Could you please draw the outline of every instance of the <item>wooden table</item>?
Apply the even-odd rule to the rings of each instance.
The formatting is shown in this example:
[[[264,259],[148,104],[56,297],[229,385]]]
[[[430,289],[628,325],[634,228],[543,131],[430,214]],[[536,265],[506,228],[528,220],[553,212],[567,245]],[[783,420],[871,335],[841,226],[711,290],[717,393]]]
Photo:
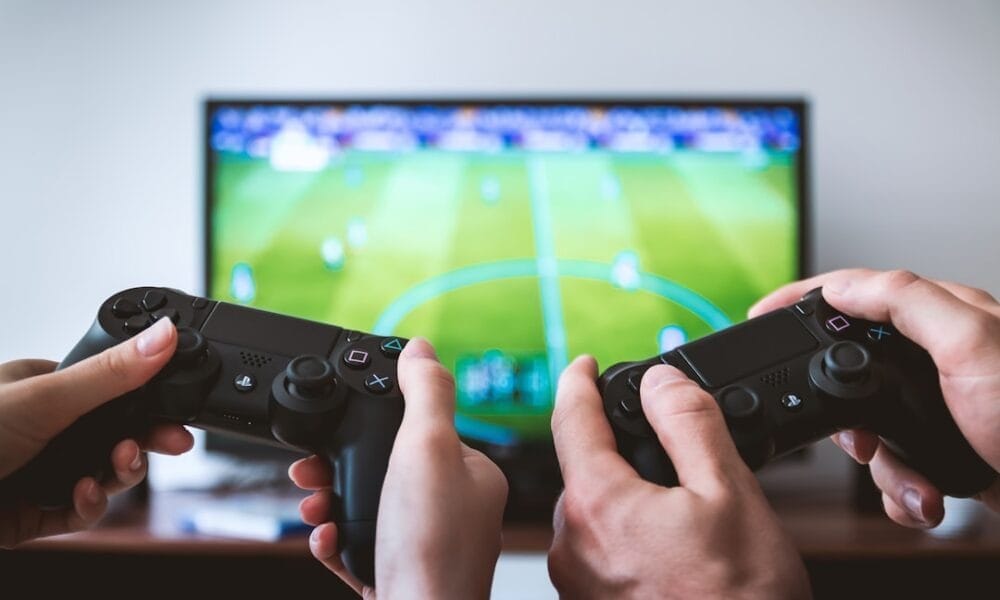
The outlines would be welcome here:
[[[88,588],[100,591],[101,597],[183,594],[187,597],[286,597],[289,592],[323,593],[324,597],[352,597],[319,565],[311,559],[305,535],[271,543],[212,538],[182,532],[175,517],[188,506],[226,501],[207,494],[174,493],[154,495],[147,506],[117,501],[101,527],[90,531],[32,542],[12,551],[0,551],[0,573],[7,585],[34,590],[33,597],[51,597]],[[948,540],[897,526],[880,514],[860,513],[851,507],[850,497],[821,489],[811,492],[785,493],[770,499],[809,568],[817,597],[851,598],[997,597],[1000,589],[1000,519],[991,515],[972,533]],[[552,537],[548,523],[510,524],[505,530],[505,553],[544,553]]]

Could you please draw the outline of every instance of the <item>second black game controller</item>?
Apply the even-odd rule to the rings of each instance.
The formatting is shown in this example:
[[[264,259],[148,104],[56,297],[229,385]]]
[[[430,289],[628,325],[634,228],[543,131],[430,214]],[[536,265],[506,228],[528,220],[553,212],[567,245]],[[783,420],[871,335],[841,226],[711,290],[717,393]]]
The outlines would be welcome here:
[[[716,399],[743,460],[755,470],[774,458],[803,447],[842,429],[863,428],[875,432],[902,460],[920,472],[947,495],[966,498],[984,490],[996,480],[998,473],[973,450],[955,423],[943,400],[937,369],[928,354],[889,325],[848,317],[827,304],[818,288],[805,295],[799,303],[763,315],[689,343],[648,360],[615,364],[600,375],[598,386],[621,453],[645,480],[668,486],[678,484],[676,472],[645,417],[639,395],[640,378],[651,366],[666,363],[679,369]]]
[[[172,289],[134,288],[115,294],[103,303],[91,328],[57,368],[64,368],[134,336],[162,317],[171,319],[177,326],[178,344],[172,360],[153,380],[134,392],[109,402],[76,421],[29,463],[0,482],[0,495],[18,497],[49,509],[71,506],[73,485],[84,476],[112,477],[110,458],[112,447],[125,438],[141,437],[156,422],[171,422],[237,435],[264,443],[328,457],[334,469],[332,520],[337,523],[341,554],[347,568],[363,581],[373,584],[375,527],[381,489],[395,437],[403,415],[403,400],[397,384],[396,360],[407,341],[396,337],[378,337],[333,326],[192,296]]]

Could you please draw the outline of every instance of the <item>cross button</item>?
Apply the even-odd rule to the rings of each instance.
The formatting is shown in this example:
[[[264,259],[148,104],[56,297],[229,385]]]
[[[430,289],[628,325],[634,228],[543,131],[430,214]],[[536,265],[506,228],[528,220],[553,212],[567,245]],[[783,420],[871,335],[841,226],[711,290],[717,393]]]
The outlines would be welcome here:
[[[885,338],[891,336],[892,334],[884,325],[880,325],[869,329],[867,334],[869,338],[875,341],[881,341]]]
[[[365,379],[365,388],[370,392],[376,394],[384,394],[391,390],[393,386],[393,379],[389,376],[383,376],[376,373],[372,373]]]

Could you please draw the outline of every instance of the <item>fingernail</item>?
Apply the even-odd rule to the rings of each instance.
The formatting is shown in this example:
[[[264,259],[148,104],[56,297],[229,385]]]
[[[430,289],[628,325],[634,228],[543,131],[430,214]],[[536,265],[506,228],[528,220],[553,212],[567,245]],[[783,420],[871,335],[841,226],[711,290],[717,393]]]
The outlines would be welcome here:
[[[844,431],[837,434],[837,440],[842,449],[850,455],[854,460],[858,461],[858,456],[856,451],[854,434],[849,431]]]
[[[86,499],[90,504],[95,505],[100,502],[100,488],[96,482],[91,482],[88,489],[86,493]]]
[[[139,470],[142,465],[142,454],[141,450],[137,446],[134,458],[132,460],[129,464],[129,469],[134,472]]]
[[[901,497],[904,508],[911,517],[923,523],[927,523],[927,520],[923,513],[922,499],[920,494],[915,488],[907,488],[903,493]]]
[[[310,547],[313,555],[320,559],[325,559],[330,558],[333,554],[333,550],[321,548],[320,534],[321,526],[313,529],[313,530],[310,536]]]
[[[171,319],[161,318],[154,324],[139,335],[136,339],[136,347],[139,353],[144,356],[149,357],[155,356],[165,350],[169,343],[173,326]]]
[[[427,358],[435,360],[439,360],[433,348],[429,342],[422,338],[414,338],[408,342],[404,348],[404,352],[408,357],[415,358]]]
[[[641,385],[644,387],[654,388],[666,383],[673,381],[685,379],[684,374],[676,368],[665,365],[658,365],[647,370],[642,379]]]

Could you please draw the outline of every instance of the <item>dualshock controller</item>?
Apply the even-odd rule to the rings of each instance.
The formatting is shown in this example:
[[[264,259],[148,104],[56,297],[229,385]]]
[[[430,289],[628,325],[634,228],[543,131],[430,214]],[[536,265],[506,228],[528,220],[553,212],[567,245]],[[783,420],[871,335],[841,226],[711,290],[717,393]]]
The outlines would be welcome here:
[[[677,474],[645,417],[639,397],[640,380],[647,369],[662,362],[678,368],[716,399],[743,460],[754,471],[772,459],[815,442],[843,428],[866,428],[876,433],[902,460],[920,472],[948,496],[969,497],[987,488],[998,475],[967,443],[945,405],[935,364],[926,352],[889,325],[849,317],[827,304],[817,288],[793,305],[763,315],[689,343],[645,361],[614,364],[598,380],[606,414],[615,433],[618,450],[645,480],[667,486],[677,485]]]
[[[374,583],[374,540],[379,498],[392,446],[403,415],[404,403],[397,384],[396,360],[407,340],[395,337],[378,337],[334,326],[191,296],[175,290],[147,287],[119,292],[103,303],[91,328],[58,367],[64,368],[122,342],[149,327],[157,319],[168,318],[176,324],[178,335],[177,349],[169,364],[146,385],[83,416],[50,443],[36,458],[0,483],[1,493],[25,498],[47,509],[71,506],[74,483],[84,476],[113,477],[109,453],[123,439],[142,436],[156,422],[170,422],[238,435],[251,440],[327,457],[334,468],[332,520],[337,523],[342,557],[348,569],[367,583]]]

